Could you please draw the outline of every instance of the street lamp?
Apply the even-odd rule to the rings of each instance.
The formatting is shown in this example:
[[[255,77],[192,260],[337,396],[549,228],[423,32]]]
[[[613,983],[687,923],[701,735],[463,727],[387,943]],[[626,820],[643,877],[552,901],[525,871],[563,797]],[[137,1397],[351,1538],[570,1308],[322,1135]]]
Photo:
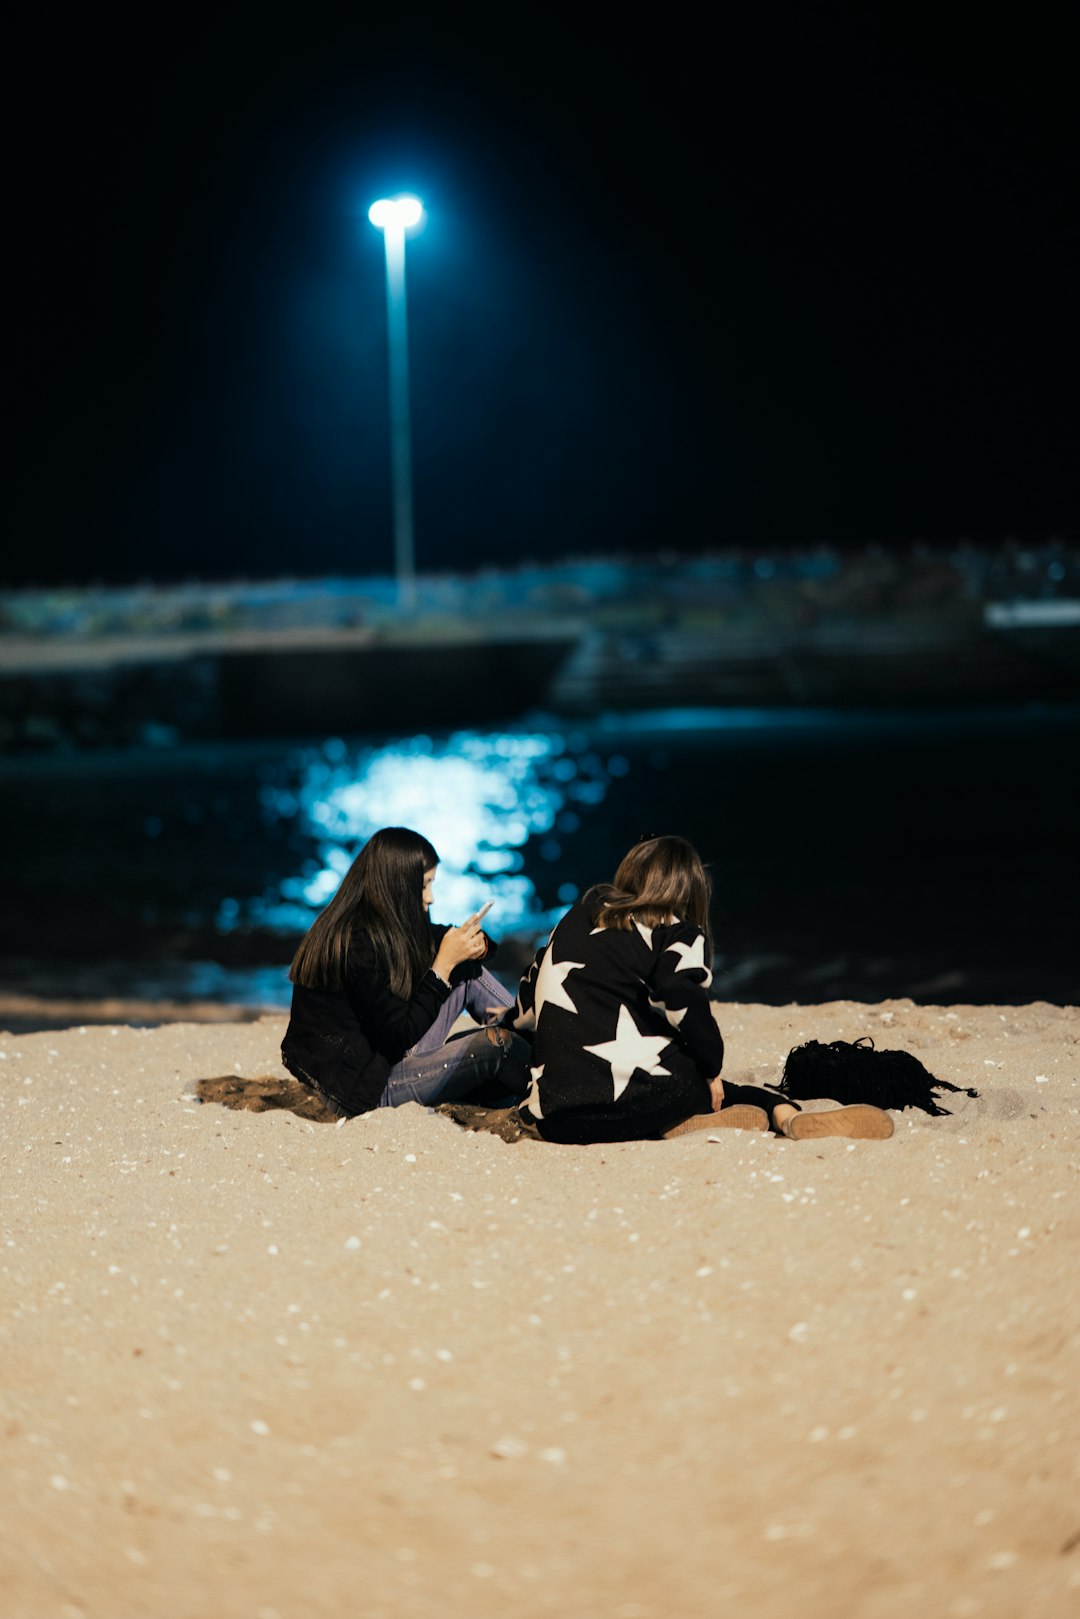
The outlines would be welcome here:
[[[409,609],[415,605],[415,576],[411,460],[411,437],[408,374],[405,270],[405,233],[423,220],[423,207],[417,198],[406,195],[374,202],[367,213],[372,224],[383,231],[386,254],[391,448],[395,563],[399,604]]]

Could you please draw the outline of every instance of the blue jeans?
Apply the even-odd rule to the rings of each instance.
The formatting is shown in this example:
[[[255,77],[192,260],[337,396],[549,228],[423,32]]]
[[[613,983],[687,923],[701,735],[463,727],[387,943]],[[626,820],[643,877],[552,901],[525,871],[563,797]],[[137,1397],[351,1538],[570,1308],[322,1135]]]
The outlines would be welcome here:
[[[500,1101],[507,1105],[523,1100],[529,1086],[529,1049],[523,1041],[504,1029],[496,1032],[494,1042],[485,1028],[451,1036],[450,1030],[462,1012],[469,1012],[481,1025],[489,1022],[489,1007],[504,1008],[514,1003],[512,996],[483,968],[479,976],[453,988],[431,1028],[390,1072],[378,1106],[391,1107],[414,1101],[428,1107],[440,1102],[461,1099],[481,1086],[501,1091]]]

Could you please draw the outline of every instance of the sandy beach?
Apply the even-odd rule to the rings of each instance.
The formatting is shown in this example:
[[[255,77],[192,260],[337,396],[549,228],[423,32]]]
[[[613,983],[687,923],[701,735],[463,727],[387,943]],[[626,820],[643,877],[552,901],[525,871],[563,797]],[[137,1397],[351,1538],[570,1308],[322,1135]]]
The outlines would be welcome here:
[[[9,1619],[290,1619],[578,1616],[673,1619],[729,1614],[808,1619],[1055,1619],[1080,1610],[1080,1010],[1048,1006],[923,1008],[899,1002],[720,1008],[732,1080],[777,1080],[788,1047],[805,1038],[860,1037],[912,1050],[941,1078],[980,1089],[979,1099],[943,1096],[952,1117],[899,1113],[891,1142],[789,1141],[729,1130],[661,1142],[575,1149],[471,1134],[414,1106],[335,1124],[198,1102],[199,1080],[235,1074],[239,1099],[274,1098],[284,1021],[81,1028],[1,1037],[3,1451],[0,1604]]]

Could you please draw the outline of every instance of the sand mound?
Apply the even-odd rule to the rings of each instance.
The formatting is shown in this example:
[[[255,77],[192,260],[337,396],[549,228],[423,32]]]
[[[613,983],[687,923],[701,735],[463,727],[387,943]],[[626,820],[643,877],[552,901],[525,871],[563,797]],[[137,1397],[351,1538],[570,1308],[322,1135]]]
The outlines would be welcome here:
[[[222,1077],[199,1079],[192,1089],[200,1102],[218,1104],[236,1111],[262,1112],[284,1108],[298,1117],[316,1122],[338,1124],[339,1116],[336,1110],[328,1107],[295,1079],[270,1076],[246,1078],[236,1075],[227,1075]]]

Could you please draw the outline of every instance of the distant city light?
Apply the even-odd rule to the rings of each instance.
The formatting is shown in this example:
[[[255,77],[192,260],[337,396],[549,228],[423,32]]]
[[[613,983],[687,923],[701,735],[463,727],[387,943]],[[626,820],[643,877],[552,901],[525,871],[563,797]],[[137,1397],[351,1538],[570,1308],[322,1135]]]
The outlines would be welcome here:
[[[382,229],[406,229],[418,225],[423,217],[423,208],[419,198],[407,195],[389,199],[381,199],[372,204],[368,213],[369,220],[376,227]]]

